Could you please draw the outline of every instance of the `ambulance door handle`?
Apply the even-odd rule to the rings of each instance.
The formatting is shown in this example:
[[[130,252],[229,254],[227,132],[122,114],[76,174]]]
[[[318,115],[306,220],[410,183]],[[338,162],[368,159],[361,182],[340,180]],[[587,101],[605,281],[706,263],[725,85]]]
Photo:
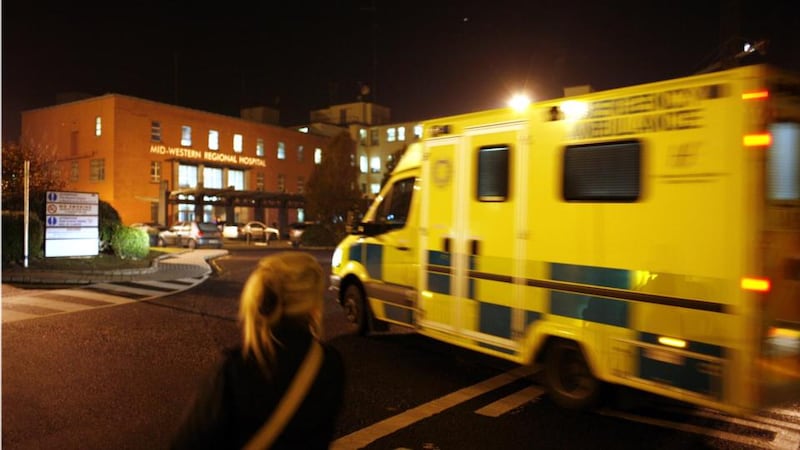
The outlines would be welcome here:
[[[396,250],[397,249],[401,251],[409,251],[410,249],[410,247],[404,246],[396,246]]]
[[[479,241],[474,239],[470,240],[471,252],[471,256],[477,256],[479,253]]]
[[[443,252],[448,253],[450,252],[450,239],[449,237],[443,239]]]

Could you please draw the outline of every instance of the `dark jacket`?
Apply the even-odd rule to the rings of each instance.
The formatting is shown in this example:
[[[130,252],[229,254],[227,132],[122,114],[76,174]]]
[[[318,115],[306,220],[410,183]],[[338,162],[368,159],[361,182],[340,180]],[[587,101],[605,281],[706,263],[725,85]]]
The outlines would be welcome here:
[[[241,449],[266,421],[290,385],[310,346],[312,336],[307,329],[284,326],[273,331],[281,345],[277,344],[277,362],[271,378],[266,377],[253,358],[243,359],[240,347],[225,351],[221,362],[211,377],[199,392],[173,440],[171,449]],[[275,441],[272,449],[327,449],[334,433],[336,417],[341,407],[344,383],[344,370],[341,356],[335,348],[323,343],[324,357],[316,378],[304,400],[282,433]]]

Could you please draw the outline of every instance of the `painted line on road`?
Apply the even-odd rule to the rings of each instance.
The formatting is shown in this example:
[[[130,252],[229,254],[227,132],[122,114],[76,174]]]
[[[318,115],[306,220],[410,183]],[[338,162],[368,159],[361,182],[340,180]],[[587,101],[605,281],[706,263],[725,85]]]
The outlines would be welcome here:
[[[538,399],[545,391],[541,387],[535,386],[529,386],[481,408],[475,411],[476,414],[492,417],[498,417],[527,403]]]
[[[448,409],[524,377],[531,376],[535,372],[532,367],[522,366],[483,381],[474,385],[464,388],[381,421],[335,440],[330,446],[330,450],[350,450],[367,446],[374,441]]]

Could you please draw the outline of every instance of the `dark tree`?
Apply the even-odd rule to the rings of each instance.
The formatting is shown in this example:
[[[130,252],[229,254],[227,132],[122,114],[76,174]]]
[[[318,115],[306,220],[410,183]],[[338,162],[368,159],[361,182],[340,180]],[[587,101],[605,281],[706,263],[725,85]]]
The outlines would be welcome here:
[[[65,180],[62,175],[55,150],[28,141],[21,144],[11,143],[5,143],[2,147],[2,201],[4,210],[22,210],[24,202],[24,164],[26,160],[30,161],[30,176],[29,181],[31,210],[38,212],[43,206],[45,199],[46,192],[62,190],[66,184]]]
[[[355,158],[356,142],[352,140],[347,132],[342,132],[330,141],[319,165],[317,165],[308,182],[306,196],[306,208],[308,218],[319,222],[324,225],[330,225],[333,230],[340,232],[344,230],[344,220],[349,212],[356,208],[361,197],[358,187],[358,169]]]

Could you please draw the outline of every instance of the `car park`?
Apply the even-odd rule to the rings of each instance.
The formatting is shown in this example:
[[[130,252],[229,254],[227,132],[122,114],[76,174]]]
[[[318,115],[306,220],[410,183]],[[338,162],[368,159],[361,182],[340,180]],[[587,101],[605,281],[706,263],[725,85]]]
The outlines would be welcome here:
[[[170,228],[159,233],[159,245],[164,246],[173,246],[193,248],[200,247],[205,247],[222,248],[222,235],[219,229],[215,223],[209,222],[179,221],[173,224]]]
[[[149,239],[149,245],[152,247],[161,246],[159,239],[159,234],[163,231],[167,230],[166,226],[153,222],[140,222],[129,225],[132,228],[141,229],[145,231],[148,235]]]

